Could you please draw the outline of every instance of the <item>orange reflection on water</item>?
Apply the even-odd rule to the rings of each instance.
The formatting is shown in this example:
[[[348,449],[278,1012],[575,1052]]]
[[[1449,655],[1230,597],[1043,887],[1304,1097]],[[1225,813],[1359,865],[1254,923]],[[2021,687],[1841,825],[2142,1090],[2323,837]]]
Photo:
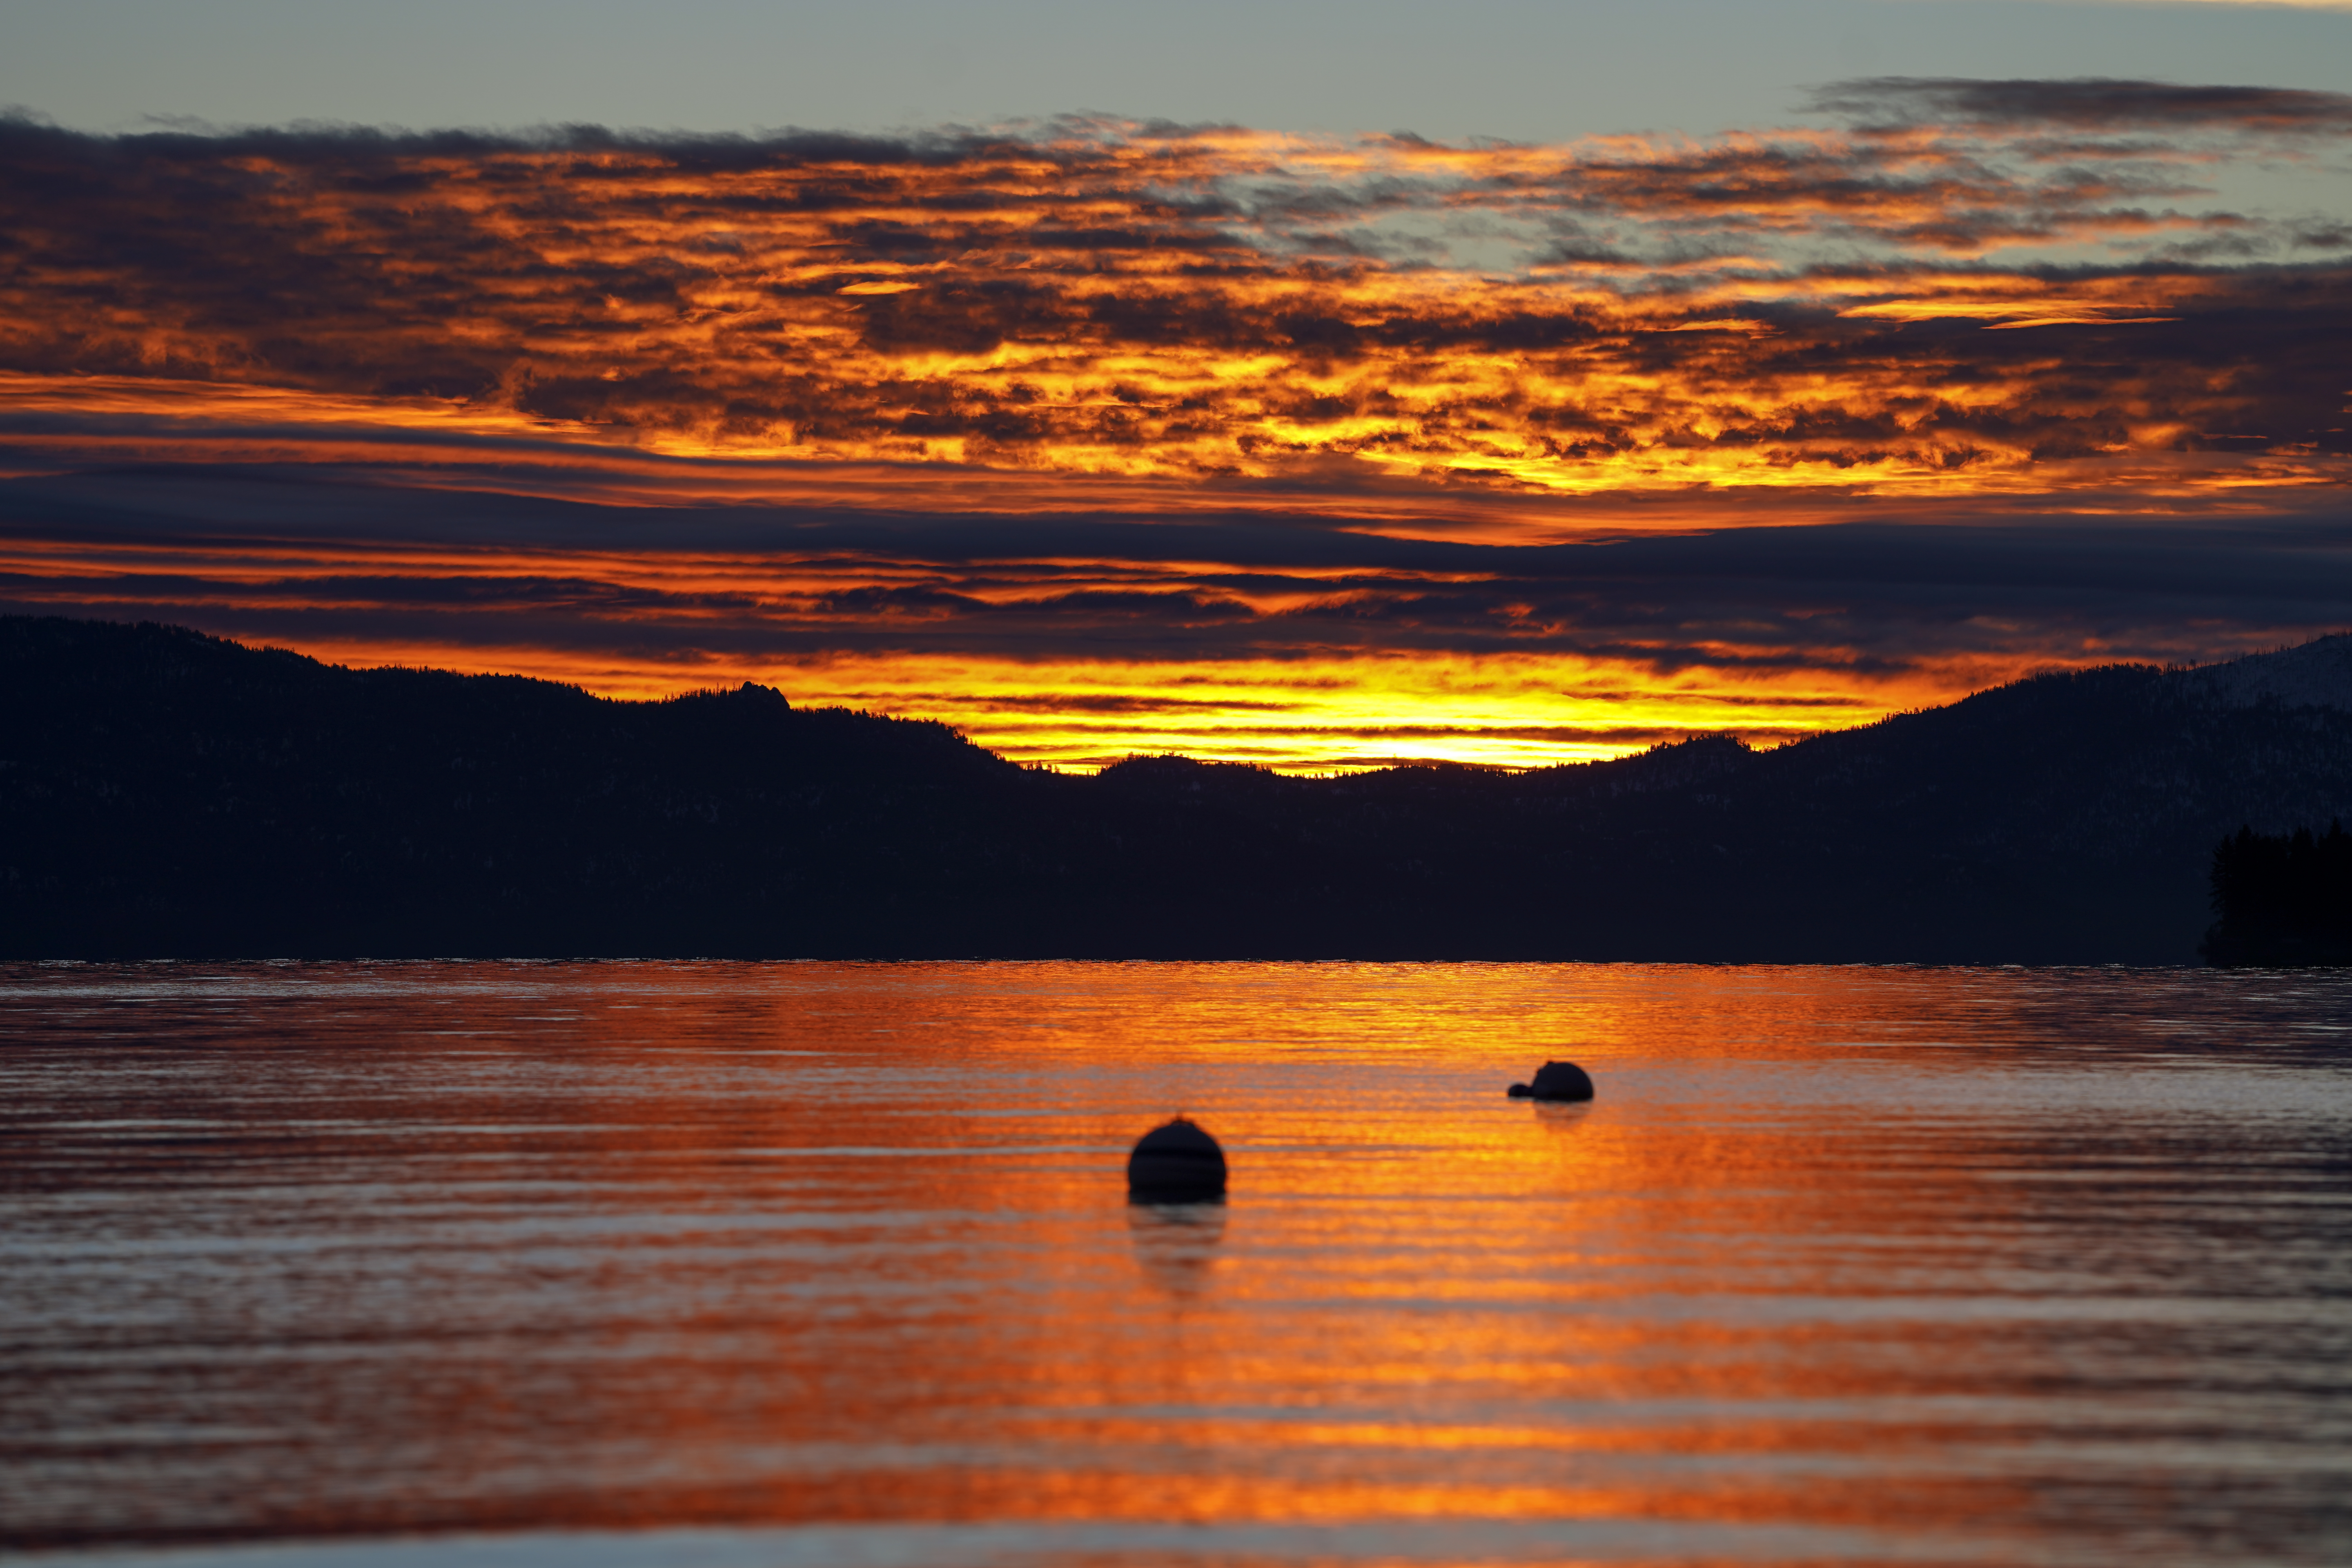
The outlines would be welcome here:
[[[1047,1556],[1078,1525],[1196,1523],[1208,1559],[1251,1562],[1243,1527],[1622,1528],[1630,1556],[1688,1558],[1663,1531],[1700,1525],[1795,1531],[1789,1561],[1882,1561],[1898,1546],[1983,1562],[2071,1552],[2125,1517],[2158,1538],[2211,1541],[2257,1470],[2276,1510],[2280,1450],[2332,1395],[2242,1336],[2253,1324],[2323,1338],[2340,1319],[2309,1259],[2351,1221],[2322,1163],[2294,1162],[2352,1126],[2352,1078],[2298,1067],[2345,1000],[2332,981],[2287,1000],[2242,975],[1475,965],[600,965],[17,971],[0,1005],[18,1046],[0,1075],[33,1133],[1,1199],[27,1263],[12,1271],[22,1544],[447,1531],[1016,1521]],[[1223,1137],[1236,1175],[1223,1205],[1131,1206],[1118,1176],[1129,1140],[1180,1108]],[[1506,1100],[1500,1088],[1553,1054],[1588,1064],[1601,1096],[1577,1109]],[[2296,1474],[2330,1485],[2321,1419]],[[2271,1260],[2259,1303],[2245,1306],[2250,1248]],[[112,1443],[129,1422],[178,1436]],[[139,1301],[135,1331],[95,1306]]]

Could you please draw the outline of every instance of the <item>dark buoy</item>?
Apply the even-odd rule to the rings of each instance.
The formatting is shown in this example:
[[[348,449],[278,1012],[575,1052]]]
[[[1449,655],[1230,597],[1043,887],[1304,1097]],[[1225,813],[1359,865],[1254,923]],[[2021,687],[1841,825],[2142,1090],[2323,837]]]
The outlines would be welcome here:
[[[1530,1098],[1540,1100],[1565,1101],[1591,1100],[1594,1097],[1594,1088],[1590,1076],[1576,1064],[1551,1060],[1538,1070],[1532,1084],[1515,1083],[1506,1091],[1510,1098]]]
[[[1224,1192],[1227,1176],[1226,1162],[1216,1140],[1190,1120],[1180,1116],[1145,1134],[1135,1145],[1127,1165],[1130,1195],[1156,1201],[1181,1201],[1217,1196]]]

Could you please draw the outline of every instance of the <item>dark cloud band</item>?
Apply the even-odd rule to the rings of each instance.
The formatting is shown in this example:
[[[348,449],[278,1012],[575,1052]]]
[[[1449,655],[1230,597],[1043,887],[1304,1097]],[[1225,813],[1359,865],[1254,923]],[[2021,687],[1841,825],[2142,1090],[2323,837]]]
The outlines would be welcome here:
[[[1970,520],[1962,507],[1909,506],[1848,521],[1530,545],[1400,539],[1328,526],[1268,529],[1259,520],[866,515],[775,508],[610,508],[483,494],[436,497],[464,549],[410,561],[425,536],[396,528],[416,492],[278,477],[98,475],[0,482],[0,543],[12,558],[0,594],[15,608],[74,605],[267,638],[547,646],[687,658],[714,653],[792,659],[845,651],[1067,659],[1216,660],[1355,654],[1542,655],[1632,661],[1655,670],[1837,667],[1879,674],[1961,655],[2074,656],[2095,643],[2119,657],[2180,658],[2278,628],[2330,628],[2352,601],[2352,512],[2339,505],[2136,522],[2058,514]]]
[[[2197,85],[2128,79],[2003,79],[1881,77],[1840,80],[1811,91],[1811,109],[1875,127],[1939,126],[1978,130],[2046,125],[2095,130],[2227,131],[2265,135],[2332,134],[2352,130],[2352,94],[2253,86]]]

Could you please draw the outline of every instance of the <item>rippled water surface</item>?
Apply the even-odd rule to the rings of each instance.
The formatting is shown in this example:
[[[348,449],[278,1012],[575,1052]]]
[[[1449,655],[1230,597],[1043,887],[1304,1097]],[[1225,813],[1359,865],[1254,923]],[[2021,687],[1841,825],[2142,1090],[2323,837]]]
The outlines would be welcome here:
[[[1169,1564],[1517,1563],[2334,1563],[2352,1553],[2352,982],[2257,973],[1423,965],[404,965],[0,969],[0,1546],[184,1563]],[[1183,1110],[1223,1140],[1234,1173],[1223,1205],[1131,1207],[1121,1164],[1137,1134]],[[1584,1062],[1600,1085],[1590,1107],[1538,1106],[1501,1093],[1549,1055]]]

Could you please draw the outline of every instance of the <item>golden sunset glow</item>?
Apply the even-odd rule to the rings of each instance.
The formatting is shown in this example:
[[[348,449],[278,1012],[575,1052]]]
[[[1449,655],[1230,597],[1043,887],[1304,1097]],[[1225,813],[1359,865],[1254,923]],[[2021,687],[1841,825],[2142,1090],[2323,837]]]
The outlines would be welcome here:
[[[2339,342],[2347,274],[2305,253],[2333,233],[2203,203],[2212,167],[2303,151],[2347,114],[2328,94],[2242,95],[2217,110],[2053,90],[2026,104],[1952,83],[1824,89],[1845,124],[1687,141],[1617,137],[1555,147],[1306,137],[1086,119],[910,138],[407,137],[276,132],[100,140],[16,126],[15,248],[0,271],[0,468],[21,492],[0,551],[16,608],[172,619],[342,660],[537,673],[631,697],[758,679],[794,698],[944,720],[1012,757],[1076,767],[1164,749],[1310,771],[1432,757],[1519,767],[1603,756],[1705,730],[1769,742],[1950,698],[2034,669],[2234,652],[2330,625],[2324,606],[2178,616],[2029,593],[2016,556],[2119,562],[2116,518],[2155,531],[2314,514],[2352,478]],[[1823,542],[1861,529],[1885,560],[1867,566]],[[2170,141],[2125,132],[2190,110],[2206,117]]]

